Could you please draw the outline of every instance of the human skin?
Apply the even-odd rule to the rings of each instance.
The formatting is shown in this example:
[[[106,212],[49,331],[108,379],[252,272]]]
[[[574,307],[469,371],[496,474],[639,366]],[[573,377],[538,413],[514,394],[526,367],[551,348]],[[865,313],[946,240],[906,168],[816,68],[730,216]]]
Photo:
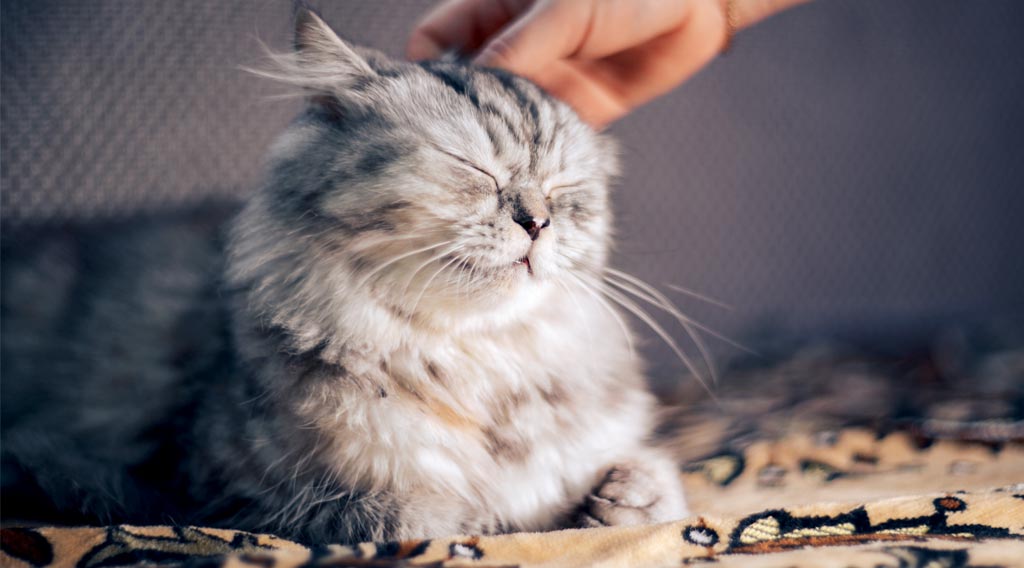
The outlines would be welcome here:
[[[447,0],[428,12],[414,29],[407,44],[407,55],[413,60],[433,59],[451,50],[473,55],[477,64],[502,68],[528,78],[571,105],[590,125],[601,128],[685,81],[714,59],[728,43],[730,18],[737,32],[776,13],[810,0],[733,0],[727,9],[726,0]]]

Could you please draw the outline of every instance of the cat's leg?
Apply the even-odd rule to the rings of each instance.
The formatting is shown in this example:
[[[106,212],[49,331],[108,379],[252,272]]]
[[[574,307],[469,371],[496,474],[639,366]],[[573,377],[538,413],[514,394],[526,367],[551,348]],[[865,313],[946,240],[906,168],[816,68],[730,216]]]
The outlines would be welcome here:
[[[633,452],[628,458],[613,464],[604,471],[600,480],[587,496],[577,511],[575,525],[583,527],[616,526],[655,523],[682,519],[688,514],[678,469],[666,452],[651,447]]]
[[[402,508],[395,540],[438,538],[460,534],[491,534],[498,531],[492,512],[478,502],[470,503],[453,494],[429,492],[414,492],[402,498]]]
[[[448,536],[468,532],[494,532],[481,529],[479,520],[468,515],[464,503],[452,498],[430,493],[413,491],[400,494],[386,492],[348,494],[314,506],[304,506],[299,510],[285,510],[287,521],[281,522],[271,514],[264,514],[262,521],[249,513],[246,519],[236,518],[230,525],[234,528],[242,527],[259,532],[268,532],[310,544],[400,541]]]

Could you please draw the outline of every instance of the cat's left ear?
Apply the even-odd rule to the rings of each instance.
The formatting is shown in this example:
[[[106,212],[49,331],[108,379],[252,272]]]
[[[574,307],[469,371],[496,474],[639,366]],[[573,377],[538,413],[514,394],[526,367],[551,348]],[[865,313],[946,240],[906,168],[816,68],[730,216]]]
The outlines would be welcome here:
[[[377,75],[368,62],[339,37],[321,17],[308,7],[300,6],[295,13],[294,49],[298,64],[311,73],[322,74],[332,77],[335,85],[344,86],[347,82],[364,81]]]

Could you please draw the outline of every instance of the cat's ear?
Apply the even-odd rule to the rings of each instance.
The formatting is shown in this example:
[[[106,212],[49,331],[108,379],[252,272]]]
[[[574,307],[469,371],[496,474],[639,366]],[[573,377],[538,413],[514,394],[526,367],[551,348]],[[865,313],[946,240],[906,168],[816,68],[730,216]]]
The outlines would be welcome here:
[[[300,5],[295,13],[294,47],[297,63],[311,72],[333,76],[338,83],[343,85],[348,81],[364,81],[377,75],[367,61],[338,36],[323,19],[310,8]]]
[[[300,5],[295,12],[295,29],[293,49],[291,53],[278,53],[268,50],[267,55],[272,65],[264,68],[247,68],[251,73],[302,89],[313,107],[326,111],[330,116],[341,117],[353,109],[370,102],[364,90],[366,86],[373,83],[379,76],[367,59],[340,38],[317,14],[307,7]]]

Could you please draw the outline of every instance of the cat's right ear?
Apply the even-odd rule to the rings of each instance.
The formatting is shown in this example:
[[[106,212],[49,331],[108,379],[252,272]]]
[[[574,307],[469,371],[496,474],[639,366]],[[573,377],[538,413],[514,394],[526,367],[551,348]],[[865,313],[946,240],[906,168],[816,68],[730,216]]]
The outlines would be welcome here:
[[[377,74],[366,60],[341,39],[320,16],[308,7],[299,3],[296,8],[293,46],[297,64],[304,71],[307,79],[314,79],[303,86],[310,91],[309,104],[336,118],[344,117],[347,106],[358,103],[358,87],[372,80]]]
[[[300,88],[305,92],[311,105],[333,114],[345,114],[346,109],[366,103],[363,89],[378,78],[378,74],[362,55],[345,42],[310,8],[300,4],[295,11],[295,28],[292,53],[267,52],[272,64],[269,68],[248,69],[251,73]]]
[[[295,12],[294,49],[297,62],[311,72],[333,76],[334,80],[340,84],[355,81],[364,81],[377,75],[368,62],[339,37],[321,17],[308,7],[299,5]]]

